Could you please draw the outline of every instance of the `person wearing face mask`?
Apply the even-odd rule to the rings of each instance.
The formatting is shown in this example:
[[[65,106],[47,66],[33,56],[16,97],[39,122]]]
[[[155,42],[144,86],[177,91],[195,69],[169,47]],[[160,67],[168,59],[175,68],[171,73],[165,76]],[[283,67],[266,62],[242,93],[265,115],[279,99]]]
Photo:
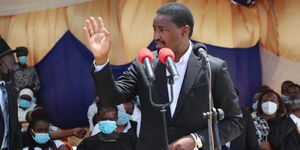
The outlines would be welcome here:
[[[99,110],[98,115],[98,127],[100,131],[99,133],[93,136],[89,137],[85,139],[78,145],[77,150],[100,150],[98,149],[105,150],[135,150],[136,148],[136,139],[125,133],[117,131],[117,129],[118,111],[116,107],[102,107],[101,109],[97,109]]]
[[[250,110],[252,113],[251,112],[252,117],[255,117],[256,115],[256,113],[258,105],[258,98],[261,93],[262,92],[258,92],[254,95],[253,99],[253,103]]]
[[[268,135],[270,130],[269,125],[270,120],[274,119],[275,117],[279,117],[283,115],[285,111],[284,105],[279,94],[274,91],[270,89],[261,93],[261,94],[258,99],[258,103],[257,114],[253,119],[254,119],[254,124],[256,129],[256,133],[258,138],[258,142],[260,146],[260,149],[264,149],[268,150],[270,146],[270,145],[267,140],[268,140]]]
[[[271,122],[270,127],[270,133],[268,139],[272,147],[277,150],[299,150],[300,148],[300,95],[291,95],[287,101],[286,105],[287,111],[287,115],[285,115]]]
[[[37,93],[39,91],[40,87],[40,83],[38,75],[34,67],[29,66],[27,65],[28,59],[28,51],[26,47],[17,47],[16,50],[17,51],[16,54],[18,62],[18,63],[14,65],[12,72],[11,74],[10,72],[10,78],[14,87],[18,92],[22,89],[28,87],[32,89],[34,93]]]
[[[22,122],[26,122],[26,118],[25,117],[28,112],[33,110],[35,108],[36,104],[31,101],[34,99],[33,91],[32,90],[28,88],[23,88],[25,89],[20,90],[19,94],[18,103],[18,116],[19,122],[24,123]]]
[[[138,119],[135,109],[137,109],[133,103],[132,102],[128,102],[118,105],[117,104],[118,114],[117,127],[116,132],[121,133],[128,134],[133,137],[138,137],[138,129],[137,125],[138,123]],[[94,128],[91,135],[95,135],[100,132],[99,123],[97,123]],[[101,106],[98,105],[98,109],[102,110],[101,109]],[[136,114],[133,114],[134,113]]]
[[[28,127],[27,134],[28,136],[26,137],[30,137],[32,138],[28,138],[28,147],[23,148],[23,150],[69,150],[69,147],[61,141],[59,140],[52,140],[49,134],[49,123],[48,119],[40,116],[39,117],[33,118],[31,120]]]
[[[300,95],[300,86],[297,84],[296,83],[289,85],[287,88],[287,95],[290,96],[296,96]]]
[[[49,134],[51,138],[52,139],[54,140],[59,139],[57,140],[62,139],[72,136],[74,136],[78,138],[82,138],[84,137],[86,133],[86,129],[81,127],[78,127],[69,129],[65,129],[61,130],[61,129],[55,126],[50,122],[49,123]],[[47,121],[49,117],[45,109],[39,106],[38,106],[33,109],[35,110],[29,111],[26,115],[26,120],[28,123],[32,122],[33,119],[38,118],[43,118],[43,119],[47,118]],[[31,137],[28,133],[27,135],[28,128],[28,124],[27,127],[22,129],[22,139],[23,147],[28,147]]]
[[[295,84],[291,81],[289,80],[285,80],[287,81],[282,82],[281,87],[281,97],[283,101],[287,100],[288,98],[288,90],[287,90],[290,85]]]

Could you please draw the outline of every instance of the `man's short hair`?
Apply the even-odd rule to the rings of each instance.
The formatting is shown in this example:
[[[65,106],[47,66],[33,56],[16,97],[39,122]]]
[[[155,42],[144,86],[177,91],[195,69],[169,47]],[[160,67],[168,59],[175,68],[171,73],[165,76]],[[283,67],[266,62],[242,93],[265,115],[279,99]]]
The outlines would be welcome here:
[[[287,88],[287,90],[290,88],[295,87],[299,89],[300,91],[300,86],[299,85],[294,83],[294,84],[289,85]]]
[[[174,3],[169,3],[164,5],[157,10],[156,13],[164,15],[170,16],[172,20],[178,27],[182,27],[186,25],[187,25],[191,28],[190,29],[189,37],[191,37],[193,32],[194,22],[192,14],[190,10],[185,6],[181,4],[173,2]]]

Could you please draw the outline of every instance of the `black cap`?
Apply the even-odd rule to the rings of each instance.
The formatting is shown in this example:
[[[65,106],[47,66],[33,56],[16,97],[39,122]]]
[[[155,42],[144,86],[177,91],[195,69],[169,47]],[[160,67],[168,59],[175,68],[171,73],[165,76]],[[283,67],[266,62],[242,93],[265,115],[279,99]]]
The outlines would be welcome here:
[[[22,46],[16,48],[16,53],[17,57],[23,56],[27,56],[28,54],[28,49],[26,47]]]

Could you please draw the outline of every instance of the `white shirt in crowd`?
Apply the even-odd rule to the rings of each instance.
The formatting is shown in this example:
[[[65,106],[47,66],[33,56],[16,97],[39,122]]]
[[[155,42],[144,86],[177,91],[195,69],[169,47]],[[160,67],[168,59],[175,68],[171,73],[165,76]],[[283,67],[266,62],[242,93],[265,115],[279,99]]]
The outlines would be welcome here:
[[[299,131],[300,127],[300,118],[299,118],[295,115],[293,114],[288,115],[290,116],[290,117],[293,121],[298,129]]]
[[[93,122],[93,118],[95,114],[96,116],[97,112],[97,106],[95,102],[94,102],[89,106],[88,110],[87,115],[89,123],[89,130],[92,131],[94,127]]]
[[[35,110],[33,109],[37,106],[36,105],[35,103],[32,103],[30,107],[26,109],[25,110],[19,107],[18,108],[18,116],[19,122],[26,122],[26,114],[30,111]]]

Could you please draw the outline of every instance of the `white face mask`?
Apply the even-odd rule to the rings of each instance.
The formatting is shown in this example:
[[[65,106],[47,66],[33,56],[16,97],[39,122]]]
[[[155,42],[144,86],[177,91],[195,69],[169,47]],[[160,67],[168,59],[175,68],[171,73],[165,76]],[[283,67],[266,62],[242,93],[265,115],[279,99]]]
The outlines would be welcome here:
[[[277,104],[273,102],[269,101],[262,103],[261,108],[262,106],[262,110],[265,114],[269,115],[273,115],[277,110]]]

